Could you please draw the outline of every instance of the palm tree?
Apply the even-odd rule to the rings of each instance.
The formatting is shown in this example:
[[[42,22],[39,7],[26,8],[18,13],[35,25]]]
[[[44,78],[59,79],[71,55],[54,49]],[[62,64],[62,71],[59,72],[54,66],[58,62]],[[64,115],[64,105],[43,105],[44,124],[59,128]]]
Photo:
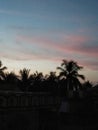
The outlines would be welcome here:
[[[57,78],[56,72],[52,72],[52,71],[49,73],[50,74],[45,76],[46,80],[46,85],[47,91],[50,91],[54,93],[57,93],[58,89],[58,84],[57,86],[58,80],[58,76]]]
[[[32,83],[32,75],[30,75],[30,70],[25,68],[24,69],[19,71],[20,77],[19,81],[19,85],[22,91],[28,91],[28,89]]]
[[[78,71],[82,69],[83,69],[83,67],[78,65],[76,61],[75,63],[72,59],[71,61],[63,60],[63,63],[62,61],[61,67],[57,67],[57,69],[59,69],[61,71],[59,75],[59,77],[65,79],[65,83],[67,88],[66,87],[67,91],[67,94],[70,95],[70,91],[72,95],[74,91],[76,94],[81,88],[81,84],[78,78],[81,78],[83,80],[86,78],[84,76],[79,74]]]
[[[42,85],[44,81],[44,77],[42,72],[40,72],[36,71],[32,76],[33,76],[33,84],[32,88],[33,86],[32,90],[33,89],[36,91],[42,91],[43,89],[43,85]]]
[[[51,82],[54,81],[52,82],[56,81],[57,78],[56,73],[57,72],[53,72],[51,71],[48,77],[48,81],[49,79]]]
[[[2,68],[2,61],[0,61],[0,80],[4,79],[3,78],[5,68],[6,69],[8,68],[4,66]]]
[[[18,78],[18,76],[13,72],[6,72],[5,74],[4,72],[3,79],[6,83],[17,84]]]

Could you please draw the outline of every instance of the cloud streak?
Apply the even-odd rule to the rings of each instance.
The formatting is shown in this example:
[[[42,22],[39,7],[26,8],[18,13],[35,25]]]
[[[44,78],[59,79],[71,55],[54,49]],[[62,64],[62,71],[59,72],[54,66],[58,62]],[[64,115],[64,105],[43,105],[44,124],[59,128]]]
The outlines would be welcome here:
[[[42,48],[51,49],[55,51],[58,51],[62,53],[74,53],[72,52],[77,53],[79,53],[85,55],[95,57],[93,56],[97,57],[98,55],[98,47],[94,46],[89,47],[91,46],[89,46],[89,42],[92,42],[89,40],[91,40],[90,38],[81,36],[76,36],[72,35],[74,36],[67,36],[63,39],[60,41],[51,40],[47,38],[41,37],[34,37],[34,38],[26,36],[18,36],[16,39],[21,42],[24,42],[28,44],[39,46]]]
[[[39,19],[51,21],[52,19],[52,21],[56,19],[59,19],[55,17],[54,19],[54,17],[50,15],[51,16],[44,15],[46,14],[33,13],[34,12],[30,13],[28,13],[24,12],[26,13],[16,10],[8,10],[0,9],[0,14],[7,15],[17,16],[21,16],[30,18]]]
[[[61,60],[62,56],[66,55],[73,56],[71,57],[76,56],[76,60],[77,58],[77,56],[80,55],[82,59],[81,60],[85,58],[85,57],[96,59],[98,56],[98,47],[94,46],[89,46],[89,42],[93,41],[91,37],[90,38],[85,36],[75,35],[71,35],[67,36],[69,35],[62,36],[62,41],[60,38],[60,40],[56,41],[57,40],[41,37],[31,37],[25,36],[21,35],[23,36],[17,36],[17,38],[16,39],[21,42],[27,44],[29,44],[33,46],[33,45],[40,48],[41,49],[45,51],[51,52],[55,51],[54,52],[54,54],[53,53],[52,55],[48,53],[44,52],[47,56],[45,57],[49,57],[46,59],[50,60],[49,59],[57,61]],[[91,62],[89,62],[85,61],[85,65],[91,68],[92,69],[98,68],[97,67],[98,64],[95,61],[94,63],[91,59]],[[56,53],[57,53],[59,58],[56,58],[55,55],[54,55]],[[50,58],[52,57],[53,54],[53,57],[54,58]],[[44,57],[39,57],[42,58]],[[59,41],[61,40],[61,42]]]

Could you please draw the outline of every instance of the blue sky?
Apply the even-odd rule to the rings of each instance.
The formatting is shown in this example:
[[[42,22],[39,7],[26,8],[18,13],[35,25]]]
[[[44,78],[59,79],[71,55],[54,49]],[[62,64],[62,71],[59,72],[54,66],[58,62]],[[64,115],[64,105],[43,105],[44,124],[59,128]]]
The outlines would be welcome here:
[[[83,74],[85,74],[86,78],[92,81],[98,81],[97,77],[98,73],[98,16],[98,0],[16,0],[0,0],[0,58],[4,65],[8,66],[8,70],[17,72],[24,67],[29,68],[34,72],[37,70],[45,73],[49,73],[49,71],[56,71],[56,67],[60,65],[63,58],[64,59],[70,60],[72,59],[76,61],[80,64],[84,66]]]

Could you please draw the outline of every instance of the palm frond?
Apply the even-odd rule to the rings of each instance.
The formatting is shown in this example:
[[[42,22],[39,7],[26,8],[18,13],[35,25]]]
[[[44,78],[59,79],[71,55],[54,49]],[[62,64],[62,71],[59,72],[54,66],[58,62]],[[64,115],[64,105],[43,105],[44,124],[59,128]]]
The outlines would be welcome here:
[[[61,66],[63,66],[67,65],[68,61],[64,59],[63,58]]]
[[[63,72],[66,70],[61,67],[57,67],[57,69],[61,70]]]
[[[2,67],[1,69],[0,67],[0,71],[3,71],[8,68],[6,67]]]
[[[60,72],[59,77],[58,75],[59,78],[64,77],[68,76],[67,75],[67,73],[65,72]]]
[[[85,80],[85,76],[83,75],[77,74],[77,77],[82,78],[80,79]]]

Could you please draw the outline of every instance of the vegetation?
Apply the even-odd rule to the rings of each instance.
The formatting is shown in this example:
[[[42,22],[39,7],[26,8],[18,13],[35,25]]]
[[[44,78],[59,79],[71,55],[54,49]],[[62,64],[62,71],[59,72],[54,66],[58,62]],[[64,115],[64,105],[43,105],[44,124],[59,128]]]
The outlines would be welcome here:
[[[85,91],[86,92],[90,87],[91,89],[93,85],[88,81],[83,82],[81,83],[79,79],[85,80],[85,76],[80,74],[79,75],[79,71],[83,69],[83,67],[78,65],[78,63],[72,60],[71,61],[63,60],[62,61],[61,66],[56,68],[60,70],[60,71],[59,75],[56,75],[56,72],[51,71],[49,74],[44,76],[42,72],[36,72],[32,74],[30,73],[30,69],[25,69],[27,68],[22,69],[19,71],[19,75],[17,75],[13,72],[6,72],[4,71],[8,68],[4,66],[3,67],[1,60],[0,63],[0,89],[2,90],[27,91],[35,92],[36,91],[50,92],[54,94],[58,94],[61,96],[79,96],[79,92],[81,91]]]
[[[63,61],[61,65],[61,67],[57,67],[58,70],[59,68],[60,72],[59,77],[62,78],[66,79],[65,80],[65,85],[67,92],[67,94],[70,94],[70,92],[75,92],[76,95],[78,92],[82,87],[82,86],[78,78],[80,78],[84,80],[85,79],[84,75],[81,75],[77,72],[82,69],[84,68],[80,66],[76,63],[77,62],[64,60]]]
[[[8,68],[4,66],[3,68],[2,66],[2,62],[0,60],[0,81],[2,81],[3,80],[4,70]]]
[[[30,76],[30,70],[25,68],[24,69],[19,71],[19,75],[20,73],[19,78],[19,85],[21,90],[24,91],[28,91],[29,87],[30,86],[31,86],[33,80],[31,79],[33,79],[31,74]]]

